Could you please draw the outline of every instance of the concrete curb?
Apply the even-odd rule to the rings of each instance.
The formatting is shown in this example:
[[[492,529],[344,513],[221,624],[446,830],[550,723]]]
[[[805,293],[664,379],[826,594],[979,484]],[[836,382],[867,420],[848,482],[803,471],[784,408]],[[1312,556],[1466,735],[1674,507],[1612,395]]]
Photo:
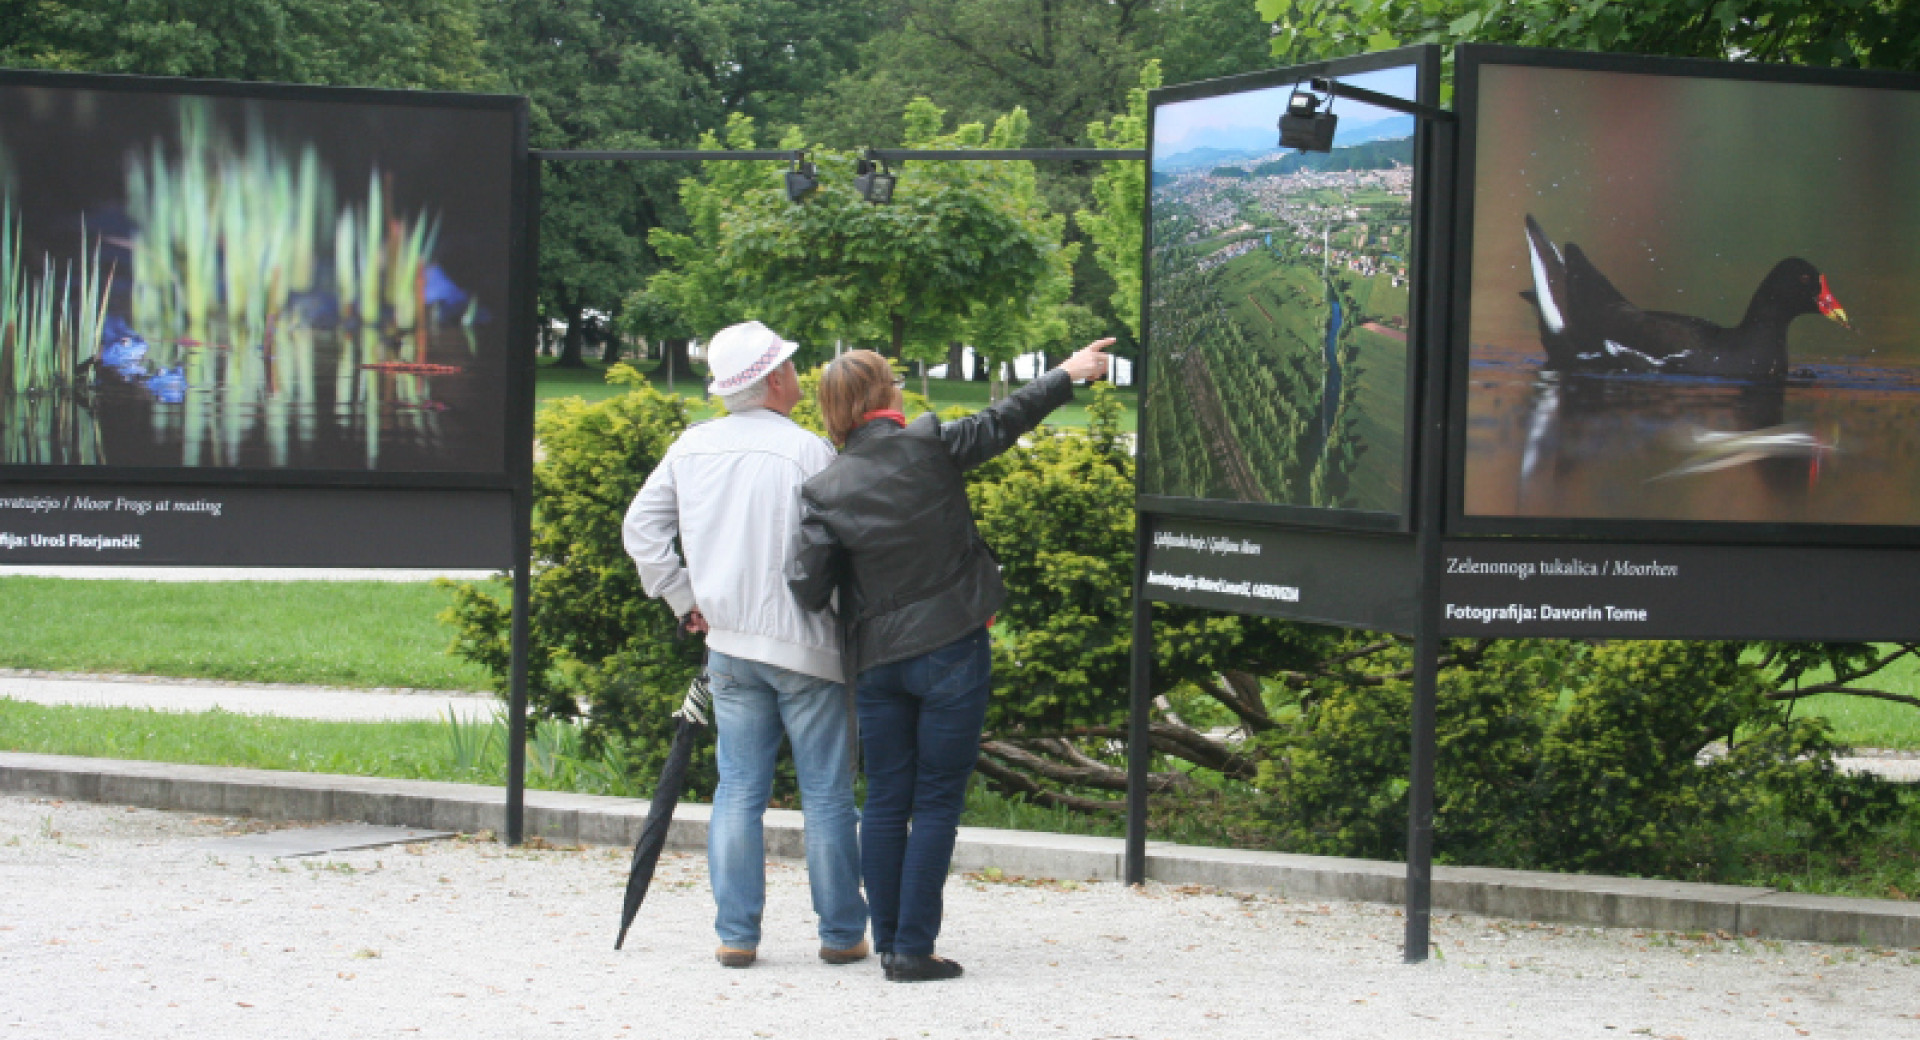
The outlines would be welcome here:
[[[1481,868],[1435,868],[1433,908],[1515,919],[1889,947],[1920,947],[1920,904],[1779,892],[1771,889]],[[471,833],[504,828],[504,789],[460,784],[0,752],[0,792],[277,820],[350,821]],[[1335,899],[1393,904],[1404,903],[1404,866],[1397,863],[1155,843],[1148,846],[1147,876],[1154,881],[1246,892],[1269,892],[1293,899]],[[1122,876],[1123,845],[1119,839],[963,827],[953,856],[956,871],[995,869],[1015,876],[1114,881]],[[529,790],[526,794],[526,835],[557,842],[631,846],[645,821],[645,805],[636,800]],[[797,811],[768,810],[765,839],[769,856],[799,858],[803,853],[803,821]],[[669,834],[669,848],[701,850],[705,845],[710,806],[681,804]]]

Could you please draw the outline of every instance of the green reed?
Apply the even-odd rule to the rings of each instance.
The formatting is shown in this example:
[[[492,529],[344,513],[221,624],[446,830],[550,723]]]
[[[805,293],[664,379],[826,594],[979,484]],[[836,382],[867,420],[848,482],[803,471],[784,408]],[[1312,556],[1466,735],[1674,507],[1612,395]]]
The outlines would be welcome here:
[[[426,275],[439,235],[439,219],[423,213],[407,217],[386,212],[386,192],[379,170],[370,173],[366,207],[348,206],[341,211],[335,221],[334,249],[335,285],[352,288],[340,292],[341,317],[368,327],[388,320],[394,328],[405,330],[424,329],[427,323],[424,302]]]
[[[294,439],[310,444],[319,434],[316,342],[295,297],[331,288],[339,300],[343,322],[334,422],[363,424],[368,465],[378,464],[383,409],[401,409],[396,428],[430,436],[441,425],[423,378],[395,379],[363,368],[376,362],[426,362],[428,335],[438,316],[425,306],[426,273],[438,244],[439,218],[426,212],[398,213],[389,175],[371,172],[364,200],[342,200],[315,145],[285,147],[254,123],[241,135],[223,130],[206,99],[182,99],[171,139],[162,134],[132,155],[123,169],[127,210],[135,225],[127,273],[102,265],[102,244],[83,224],[80,256],[72,260],[25,256],[22,215],[0,194],[0,458],[16,462],[100,461],[101,452],[85,365],[97,358],[118,276],[131,303],[131,325],[148,342],[148,370],[181,369],[189,390],[182,404],[150,410],[154,438],[180,441],[184,465],[234,465],[245,445],[263,441],[273,465],[287,465]],[[475,309],[470,305],[460,324],[465,331]]]
[[[125,179],[129,213],[139,228],[134,244],[134,324],[155,341],[182,335],[204,342],[222,322],[227,336],[250,344],[289,309],[292,295],[315,289],[317,235],[337,205],[331,179],[311,143],[294,153],[276,144],[256,125],[242,149],[214,128],[211,106],[203,99],[180,100],[177,154],[158,141],[128,164]]]
[[[7,462],[46,464],[95,461],[98,455],[97,429],[81,398],[89,387],[81,366],[97,357],[115,272],[111,265],[102,271],[100,236],[94,236],[90,253],[86,224],[82,221],[80,259],[57,266],[51,255],[41,255],[36,278],[24,254],[22,221],[9,195],[0,194],[0,392],[0,458]]]

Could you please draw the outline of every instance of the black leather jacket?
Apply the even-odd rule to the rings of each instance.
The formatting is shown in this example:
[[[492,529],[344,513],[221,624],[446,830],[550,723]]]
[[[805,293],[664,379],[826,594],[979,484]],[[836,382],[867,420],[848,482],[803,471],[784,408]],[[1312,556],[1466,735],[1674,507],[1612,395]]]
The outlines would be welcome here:
[[[944,425],[929,412],[903,428],[879,418],[852,432],[836,461],[804,483],[799,541],[788,572],[789,586],[805,609],[820,610],[839,589],[846,672],[850,680],[862,670],[914,657],[945,645],[986,623],[1005,600],[998,565],[975,527],[962,474],[1007,450],[1058,406],[1073,399],[1072,381],[1057,368],[979,413]]]

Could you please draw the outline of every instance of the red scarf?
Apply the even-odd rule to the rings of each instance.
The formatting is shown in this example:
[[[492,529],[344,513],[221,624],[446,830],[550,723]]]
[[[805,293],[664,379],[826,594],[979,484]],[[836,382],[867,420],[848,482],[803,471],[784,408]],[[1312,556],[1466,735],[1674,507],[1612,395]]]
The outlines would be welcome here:
[[[888,419],[903,429],[907,425],[904,413],[896,409],[878,409],[867,412],[862,416],[860,421],[863,426],[876,419]]]

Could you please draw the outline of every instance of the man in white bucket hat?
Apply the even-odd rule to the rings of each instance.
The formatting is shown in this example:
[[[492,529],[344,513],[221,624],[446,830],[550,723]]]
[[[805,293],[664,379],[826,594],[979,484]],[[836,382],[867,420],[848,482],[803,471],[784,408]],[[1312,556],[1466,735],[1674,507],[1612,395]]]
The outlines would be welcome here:
[[[763,815],[770,798],[777,752],[783,734],[791,746],[805,819],[806,856],[823,960],[836,965],[866,958],[867,907],[861,892],[853,785],[855,742],[852,707],[842,682],[837,625],[831,613],[802,611],[783,580],[799,519],[800,485],[834,459],[830,445],[787,417],[802,395],[791,357],[797,346],[755,320],[718,331],[707,346],[711,394],[722,397],[728,415],[690,426],[667,451],[626,513],[623,535],[648,596],[664,599],[692,632],[706,632],[716,725],[719,778],[709,826],[709,872],[717,909],[718,961],[727,967],[746,967],[756,960],[765,898]]]

